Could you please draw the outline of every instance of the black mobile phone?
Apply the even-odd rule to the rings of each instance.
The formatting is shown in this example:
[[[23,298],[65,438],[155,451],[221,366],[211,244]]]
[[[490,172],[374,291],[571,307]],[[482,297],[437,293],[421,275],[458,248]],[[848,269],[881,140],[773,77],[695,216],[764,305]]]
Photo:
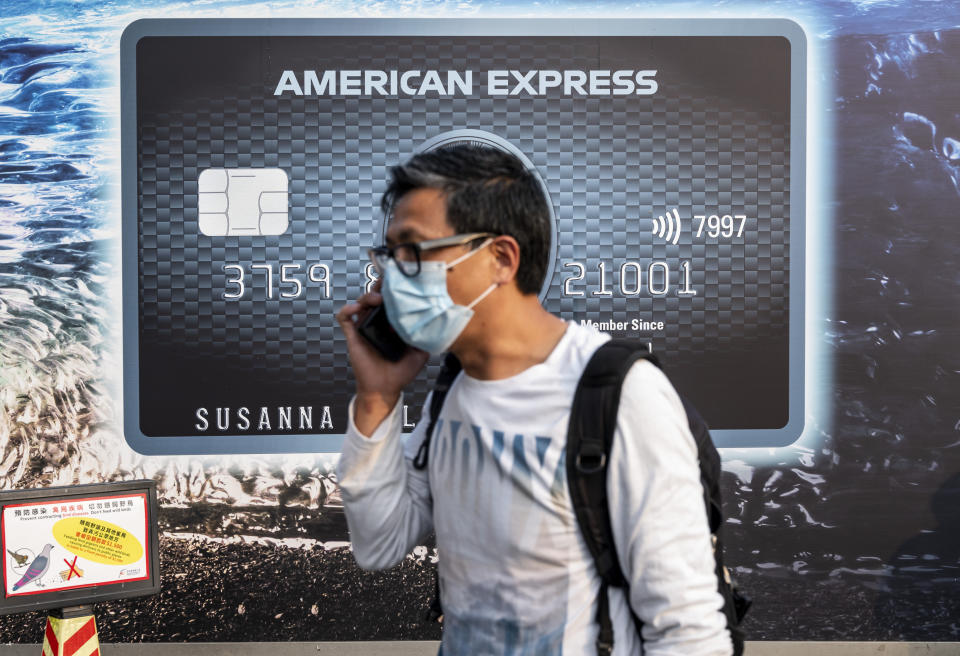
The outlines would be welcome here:
[[[409,348],[389,323],[385,306],[380,305],[367,313],[360,322],[357,329],[360,334],[386,359],[394,362],[400,360]]]

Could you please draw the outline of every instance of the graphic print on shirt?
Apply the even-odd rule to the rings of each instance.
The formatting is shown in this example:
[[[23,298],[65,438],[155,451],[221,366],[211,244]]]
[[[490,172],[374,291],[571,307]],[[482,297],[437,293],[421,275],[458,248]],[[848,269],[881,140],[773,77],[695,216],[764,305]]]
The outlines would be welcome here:
[[[503,428],[440,418],[435,425],[430,477],[435,486],[448,492],[435,500],[438,542],[444,542],[443,535],[474,535],[474,540],[457,542],[458,546],[444,550],[440,560],[441,580],[457,585],[444,585],[445,625],[445,654],[507,653],[514,654],[561,654],[566,618],[554,605],[549,613],[542,612],[544,598],[554,600],[567,598],[569,584],[566,564],[573,524],[566,495],[565,452],[562,441],[541,435],[528,435]],[[543,568],[545,559],[554,566]],[[490,573],[478,578],[477,572]]]

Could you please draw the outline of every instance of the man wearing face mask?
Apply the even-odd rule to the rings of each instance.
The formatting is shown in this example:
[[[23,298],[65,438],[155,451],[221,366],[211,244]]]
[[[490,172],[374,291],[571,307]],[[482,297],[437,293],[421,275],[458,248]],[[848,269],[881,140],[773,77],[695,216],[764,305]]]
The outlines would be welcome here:
[[[382,205],[390,218],[385,246],[370,251],[384,284],[337,312],[346,337],[357,386],[338,472],[355,557],[362,568],[379,569],[396,565],[433,530],[436,534],[444,616],[443,656],[490,654],[597,654],[599,577],[577,524],[566,486],[565,441],[574,389],[591,355],[609,336],[546,312],[537,297],[549,267],[549,210],[536,177],[513,156],[487,147],[455,146],[421,154],[394,169]],[[641,642],[630,609],[642,620],[642,651],[651,655],[730,655],[732,643],[722,614],[694,444],[681,403],[664,374],[643,359],[632,367],[624,382],[607,477],[611,523],[622,568],[629,581],[629,595],[611,587],[609,594],[615,656],[641,653]],[[425,366],[428,356],[450,350],[464,367],[450,387],[432,435],[426,469],[413,466],[428,425],[426,412],[411,435],[402,437],[403,390]],[[411,347],[398,362],[387,361],[357,333],[357,323],[364,313],[383,302],[391,324]]]

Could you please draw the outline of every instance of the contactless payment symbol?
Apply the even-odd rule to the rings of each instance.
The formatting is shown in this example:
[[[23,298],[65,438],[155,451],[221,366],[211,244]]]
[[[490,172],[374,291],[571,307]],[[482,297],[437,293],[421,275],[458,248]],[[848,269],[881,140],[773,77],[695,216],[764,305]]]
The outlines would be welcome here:
[[[198,207],[200,232],[208,236],[257,236],[280,235],[286,232],[288,225],[288,177],[284,170],[276,168],[207,168],[200,173],[198,179]]]

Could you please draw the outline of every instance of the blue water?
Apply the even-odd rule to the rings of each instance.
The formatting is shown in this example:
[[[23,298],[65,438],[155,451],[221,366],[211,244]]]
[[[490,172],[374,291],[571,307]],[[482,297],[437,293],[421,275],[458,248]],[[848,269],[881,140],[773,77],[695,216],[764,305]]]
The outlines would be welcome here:
[[[727,463],[730,562],[743,574],[849,581],[848,586],[889,594],[916,572],[909,564],[918,558],[947,582],[958,577],[951,535],[960,534],[960,514],[929,507],[933,498],[958,498],[960,486],[948,477],[960,468],[960,360],[955,356],[960,320],[960,231],[957,208],[960,197],[960,2],[853,0],[776,2],[596,2],[464,2],[403,4],[395,15],[418,16],[786,16],[807,27],[814,62],[833,62],[828,70],[811,70],[811,83],[833,85],[827,107],[811,107],[812,116],[830,115],[837,139],[827,147],[837,172],[831,184],[832,238],[837,250],[835,312],[816,318],[836,369],[829,416],[809,418],[824,430],[822,447],[798,448],[773,465]],[[118,379],[119,207],[119,37],[124,26],[141,17],[264,17],[381,15],[385,6],[377,2],[97,2],[0,0],[0,489],[145,476],[158,479],[166,503],[211,502],[240,505],[290,499],[316,509],[326,497],[330,479],[330,460],[242,461],[241,465],[211,465],[197,461],[146,459],[129,452],[119,431]],[[960,627],[948,621],[925,625],[924,639],[958,639]],[[790,629],[771,623],[765,637],[791,637]],[[806,637],[844,637],[811,628]]]

